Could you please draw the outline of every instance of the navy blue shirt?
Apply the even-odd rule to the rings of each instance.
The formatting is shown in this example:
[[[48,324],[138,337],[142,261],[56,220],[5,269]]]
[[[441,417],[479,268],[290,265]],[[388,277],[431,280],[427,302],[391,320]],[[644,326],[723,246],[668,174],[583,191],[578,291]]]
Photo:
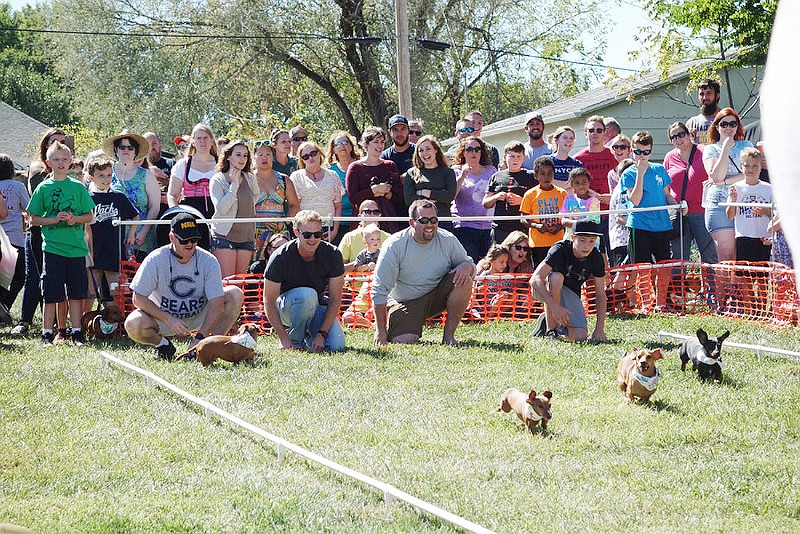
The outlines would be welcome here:
[[[413,155],[415,151],[415,146],[413,143],[409,143],[409,147],[403,152],[398,152],[395,146],[393,145],[381,153],[381,159],[390,160],[394,162],[397,167],[400,174],[402,175],[411,168],[413,164],[412,161]]]

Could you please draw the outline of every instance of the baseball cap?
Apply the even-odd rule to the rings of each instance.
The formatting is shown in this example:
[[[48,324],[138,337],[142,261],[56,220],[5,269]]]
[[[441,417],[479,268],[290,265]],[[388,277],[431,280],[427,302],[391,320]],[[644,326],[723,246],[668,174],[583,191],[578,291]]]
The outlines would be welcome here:
[[[531,120],[537,119],[543,123],[544,123],[543,117],[542,117],[541,113],[535,112],[529,112],[525,117],[525,119],[524,124],[528,124]]]
[[[581,235],[602,236],[602,232],[599,224],[593,221],[589,220],[581,220],[576,222],[573,228],[573,235]]]
[[[402,124],[407,126],[409,125],[408,120],[403,116],[398,114],[391,117],[388,122],[388,128],[391,129],[394,125]]]
[[[190,141],[190,137],[187,135],[181,135],[174,138],[174,144],[177,146],[183,143],[187,143]]]
[[[202,238],[201,234],[196,222],[196,217],[189,213],[180,213],[172,219],[170,224],[172,233],[181,239]]]
[[[298,125],[294,127],[289,131],[289,136],[291,137],[295,137],[298,133],[302,132],[306,134],[307,137],[308,133],[306,129],[302,126]]]

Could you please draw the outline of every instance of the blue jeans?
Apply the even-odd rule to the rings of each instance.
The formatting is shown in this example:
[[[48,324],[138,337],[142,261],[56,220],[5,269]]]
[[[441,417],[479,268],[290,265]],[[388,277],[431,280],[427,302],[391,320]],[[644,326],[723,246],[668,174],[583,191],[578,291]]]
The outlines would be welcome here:
[[[705,224],[705,217],[704,213],[689,214],[684,220],[686,224],[683,227],[683,253],[681,256],[681,239],[678,238],[671,241],[672,249],[672,258],[687,260],[690,258],[691,245],[692,239],[697,246],[703,263],[713,264],[718,262],[716,249],[713,240],[708,231]]]
[[[41,282],[40,278],[42,259],[41,229],[38,227],[33,227],[26,233],[26,237],[24,250],[25,264],[25,278],[22,301],[20,321],[25,322],[30,324],[33,320],[37,306],[41,304],[42,299],[41,290]]]
[[[489,229],[482,230],[470,227],[462,227],[454,228],[452,232],[456,237],[476,264],[480,260],[485,256],[491,244],[491,237]]]
[[[298,287],[290,290],[280,295],[277,300],[277,306],[282,323],[288,328],[288,335],[294,348],[310,349],[312,341],[322,324],[328,306],[318,305],[318,298],[317,293],[314,289],[306,287]],[[326,349],[330,351],[338,351],[346,349],[345,336],[339,321],[335,320],[330,329],[325,344]]]

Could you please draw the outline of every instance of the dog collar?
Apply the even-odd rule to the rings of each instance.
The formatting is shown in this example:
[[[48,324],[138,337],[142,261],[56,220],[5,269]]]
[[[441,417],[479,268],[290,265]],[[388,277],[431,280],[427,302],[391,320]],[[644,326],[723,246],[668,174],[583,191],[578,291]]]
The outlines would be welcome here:
[[[99,320],[99,324],[101,332],[105,335],[109,335],[117,330],[119,326],[118,323],[109,323],[105,321],[101,317]]]
[[[530,404],[526,403],[525,410],[525,418],[535,421],[539,421],[544,418],[536,412]]]
[[[643,387],[649,391],[654,391],[657,387],[659,379],[659,374],[657,369],[656,374],[651,377],[647,377],[635,371],[633,372],[633,376],[636,381],[640,383]]]
[[[701,349],[696,352],[695,357],[698,362],[708,365],[719,365],[721,369],[725,367],[721,359],[715,359],[710,357],[706,354],[704,350]]]
[[[244,347],[250,349],[255,350],[256,346],[256,342],[249,332],[244,332],[246,333],[236,335],[231,338],[231,341]]]

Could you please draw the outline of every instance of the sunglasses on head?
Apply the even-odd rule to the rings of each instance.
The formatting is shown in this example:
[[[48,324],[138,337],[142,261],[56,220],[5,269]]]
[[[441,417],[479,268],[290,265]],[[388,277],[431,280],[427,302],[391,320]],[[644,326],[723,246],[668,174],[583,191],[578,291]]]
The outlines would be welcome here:
[[[350,144],[350,140],[345,138],[335,142],[333,144],[334,147],[337,147],[345,145]]]
[[[668,136],[670,140],[673,141],[677,139],[682,139],[686,137],[687,133],[683,131],[680,132],[676,134]]]
[[[408,135],[412,135],[421,136],[423,132],[418,130],[410,130]]]
[[[268,138],[263,140],[255,141],[253,144],[254,148],[267,147],[271,146],[271,142]]]
[[[457,130],[461,133],[472,133],[476,130],[472,127],[462,127],[464,128],[460,128]]]
[[[639,149],[634,149],[633,152],[637,155],[643,155],[647,156],[651,154],[652,150],[648,149],[641,150]]]
[[[380,209],[366,209],[366,208],[361,210],[361,214],[372,215],[379,215],[382,213]]]
[[[423,217],[416,219],[417,222],[424,225],[429,224],[437,224],[439,221],[438,217],[433,216],[435,217]]]
[[[134,146],[130,145],[122,145],[122,144],[118,146],[119,151],[120,150],[127,151],[132,151],[137,149]]]
[[[737,127],[739,123],[737,120],[732,120],[730,121],[720,121],[719,123],[719,127],[724,128],[729,128],[727,127],[733,128]]]
[[[515,250],[522,251],[530,251],[530,247],[529,247],[525,245],[521,245],[517,244],[518,245],[513,245],[513,247]]]
[[[320,154],[318,150],[312,150],[312,151],[305,154],[301,155],[301,159],[305,161],[309,160],[310,158],[315,157]]]
[[[474,147],[476,146],[468,146],[464,148],[465,152],[470,152],[479,153],[481,152],[481,148],[480,146]]]
[[[323,233],[322,231],[310,232],[304,231],[299,233],[305,238],[303,239],[311,239],[312,237],[318,239],[322,237]]]
[[[585,130],[589,133],[603,133],[605,130],[605,128],[588,128]]]
[[[184,239],[177,236],[176,237],[176,238],[181,245],[194,244],[195,244],[199,243],[200,239],[195,237]]]
[[[181,144],[176,147],[180,150],[186,150],[188,148],[188,144]]]
[[[304,142],[308,140],[308,137],[306,136],[295,136],[291,138],[292,141],[297,142]]]
[[[624,144],[620,144],[616,145],[613,145],[612,148],[614,150],[621,150],[630,149],[630,147]]]

